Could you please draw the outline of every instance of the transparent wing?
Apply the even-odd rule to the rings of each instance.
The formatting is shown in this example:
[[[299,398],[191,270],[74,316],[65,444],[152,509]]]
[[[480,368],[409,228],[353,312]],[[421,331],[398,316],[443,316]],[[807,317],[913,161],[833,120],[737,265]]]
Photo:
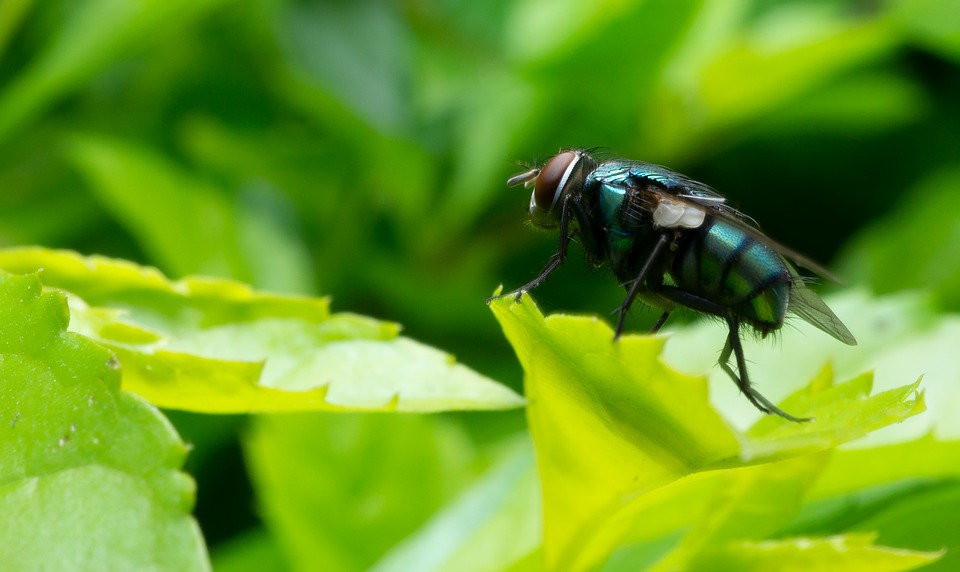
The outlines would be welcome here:
[[[633,178],[626,184],[639,186],[641,181],[652,182],[656,185],[642,185],[641,193],[650,193],[675,201],[683,202],[740,229],[757,240],[767,245],[782,256],[798,265],[836,282],[836,277],[824,267],[805,256],[771,239],[760,230],[755,221],[727,204],[725,198],[710,187],[683,175],[657,165],[639,162],[631,162],[626,166]],[[815,292],[806,287],[801,276],[791,267],[794,278],[788,310],[824,332],[849,345],[857,345],[856,339],[842,322]],[[654,209],[659,200],[652,200],[646,205],[635,207]]]
[[[823,266],[806,256],[770,238],[761,231],[755,221],[722,201],[726,200],[711,190],[709,195],[705,193],[703,189],[698,189],[696,194],[692,193],[679,194],[667,193],[673,200],[680,200],[703,209],[710,215],[714,216],[734,226],[767,245],[780,254],[798,265],[819,275],[833,282],[840,282],[839,278]],[[710,189],[704,185],[700,187]]]
[[[852,334],[842,322],[816,293],[804,285],[799,276],[796,276],[797,280],[792,287],[788,307],[790,311],[812,325],[848,345],[857,345],[857,341]]]
[[[709,186],[686,176],[656,164],[633,161],[625,163],[631,175],[637,179],[654,182],[663,189],[656,190],[648,186],[643,189],[647,192],[658,193],[703,209],[706,213],[721,219],[738,228],[767,245],[780,254],[800,266],[834,282],[839,282],[838,278],[823,266],[806,256],[773,240],[762,232],[755,221],[726,203],[726,199]]]

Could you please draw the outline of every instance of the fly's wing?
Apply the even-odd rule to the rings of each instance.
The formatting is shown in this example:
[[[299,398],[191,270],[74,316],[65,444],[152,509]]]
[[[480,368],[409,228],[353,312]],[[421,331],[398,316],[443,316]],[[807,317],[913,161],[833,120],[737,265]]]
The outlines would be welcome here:
[[[769,238],[757,227],[756,222],[727,204],[725,198],[710,187],[683,175],[657,165],[637,162],[631,166],[631,175],[655,182],[664,190],[656,191],[648,188],[646,192],[658,192],[671,200],[683,202],[736,227],[800,266],[836,282],[837,278],[825,268],[807,257]],[[789,304],[789,310],[812,325],[848,345],[857,345],[856,340],[849,330],[815,292],[806,287],[801,276],[791,267],[794,278]]]
[[[839,282],[838,278],[823,266],[804,255],[771,239],[762,232],[755,221],[726,203],[726,199],[709,186],[659,165],[635,161],[631,161],[624,164],[630,175],[639,179],[656,182],[663,189],[662,194],[672,199],[687,203],[703,210],[707,213],[723,220],[771,247],[775,251],[800,266],[834,282]]]
[[[755,221],[727,204],[725,198],[709,186],[659,166],[648,164],[641,164],[643,169],[638,169],[637,174],[661,184],[671,199],[685,202],[703,209],[709,214],[721,219],[771,247],[775,251],[802,267],[834,282],[839,282],[838,278],[823,266],[804,255],[771,239],[762,232]]]
[[[629,171],[632,176],[657,183],[665,189],[669,195],[682,199],[686,199],[701,205],[709,207],[720,205],[734,212],[737,212],[726,204],[726,198],[707,185],[664,167],[655,164],[632,161],[629,165]]]
[[[856,339],[842,322],[816,293],[805,286],[799,276],[795,274],[796,280],[791,290],[788,309],[807,322],[847,345],[857,345]]]

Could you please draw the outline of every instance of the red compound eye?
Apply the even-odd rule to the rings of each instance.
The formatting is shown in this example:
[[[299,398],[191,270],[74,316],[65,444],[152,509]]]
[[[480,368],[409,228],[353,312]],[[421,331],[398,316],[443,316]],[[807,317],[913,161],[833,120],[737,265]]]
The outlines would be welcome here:
[[[533,203],[537,209],[547,212],[551,210],[556,203],[561,191],[561,185],[564,181],[564,177],[573,163],[578,159],[578,155],[572,151],[568,151],[559,154],[550,159],[542,169],[537,179],[533,195]]]

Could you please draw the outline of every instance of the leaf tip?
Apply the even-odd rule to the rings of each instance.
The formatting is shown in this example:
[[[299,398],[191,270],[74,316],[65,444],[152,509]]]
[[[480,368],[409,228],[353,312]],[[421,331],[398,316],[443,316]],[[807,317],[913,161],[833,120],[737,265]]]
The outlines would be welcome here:
[[[809,391],[814,394],[822,392],[834,386],[835,376],[833,365],[831,360],[827,360],[809,384]]]
[[[400,400],[400,392],[394,392],[389,401],[384,405],[383,410],[387,412],[394,412],[398,411],[399,404]]]

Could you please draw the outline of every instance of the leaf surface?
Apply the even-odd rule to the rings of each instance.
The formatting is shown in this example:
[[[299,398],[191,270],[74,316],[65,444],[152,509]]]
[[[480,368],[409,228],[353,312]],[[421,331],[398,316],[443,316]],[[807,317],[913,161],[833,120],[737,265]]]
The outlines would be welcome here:
[[[124,368],[123,387],[162,407],[212,413],[274,412],[323,410],[408,411],[424,412],[457,409],[500,409],[522,406],[522,398],[509,389],[461,365],[448,354],[399,335],[399,325],[350,314],[329,314],[327,299],[261,293],[234,281],[192,277],[172,282],[155,269],[97,256],[86,258],[72,252],[27,248],[0,251],[0,267],[17,273],[42,269],[45,284],[71,292],[72,328],[115,351]]]
[[[547,569],[588,569],[608,559],[634,523],[652,519],[642,517],[664,488],[698,472],[713,469],[764,471],[774,462],[827,450],[882,426],[902,420],[923,410],[923,401],[914,384],[869,397],[871,376],[865,375],[835,386],[831,369],[825,367],[808,388],[798,391],[783,404],[789,412],[818,419],[802,425],[773,417],[764,418],[749,433],[736,431],[708,404],[706,380],[681,374],[665,365],[660,358],[665,339],[651,336],[625,336],[614,343],[612,329],[595,318],[554,315],[545,319],[527,297],[517,305],[509,299],[496,300],[491,306],[524,367],[528,420],[535,443],[544,499],[544,555]],[[716,535],[750,522],[745,515],[756,511],[743,503],[756,488],[736,480],[742,502],[730,503],[729,523],[722,523],[686,539],[694,544],[679,559],[685,562],[743,535]],[[822,465],[819,461],[812,470],[795,470],[770,494],[776,499],[801,498]],[[800,508],[795,499],[772,524],[772,531]]]
[[[109,351],[66,329],[69,318],[65,298],[57,292],[43,292],[38,276],[14,276],[0,272],[0,413],[0,510],[6,516],[0,520],[0,559],[9,570],[144,569],[206,570],[209,565],[200,531],[190,515],[195,493],[193,480],[180,471],[188,449],[162,415],[139,398],[121,391],[119,366]]]

